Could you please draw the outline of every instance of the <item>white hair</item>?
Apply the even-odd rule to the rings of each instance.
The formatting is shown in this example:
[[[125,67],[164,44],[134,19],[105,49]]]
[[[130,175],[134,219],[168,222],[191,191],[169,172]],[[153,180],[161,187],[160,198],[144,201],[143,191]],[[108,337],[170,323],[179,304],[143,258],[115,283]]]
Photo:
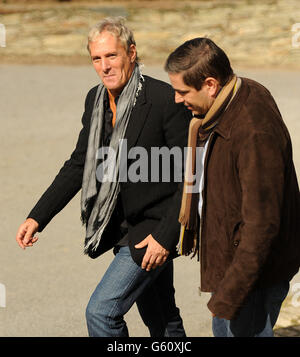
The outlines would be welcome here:
[[[119,16],[117,17],[107,17],[103,19],[98,23],[91,28],[88,35],[88,43],[87,47],[89,51],[89,43],[95,41],[96,39],[102,32],[107,31],[113,35],[120,40],[127,53],[132,44],[136,47],[136,43],[132,31],[125,25],[125,21],[126,21],[124,17]],[[138,57],[136,57],[136,62],[139,62]]]

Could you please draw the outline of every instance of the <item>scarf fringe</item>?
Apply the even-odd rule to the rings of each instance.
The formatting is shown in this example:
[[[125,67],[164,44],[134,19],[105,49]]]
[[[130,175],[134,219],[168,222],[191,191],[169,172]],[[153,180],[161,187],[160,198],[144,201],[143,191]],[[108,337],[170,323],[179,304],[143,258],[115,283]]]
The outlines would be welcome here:
[[[189,230],[183,225],[181,225],[180,236],[180,238],[178,244],[176,248],[178,254],[181,255],[188,256],[192,253],[191,259],[197,254],[199,249],[198,244],[198,235],[194,232],[196,231]]]

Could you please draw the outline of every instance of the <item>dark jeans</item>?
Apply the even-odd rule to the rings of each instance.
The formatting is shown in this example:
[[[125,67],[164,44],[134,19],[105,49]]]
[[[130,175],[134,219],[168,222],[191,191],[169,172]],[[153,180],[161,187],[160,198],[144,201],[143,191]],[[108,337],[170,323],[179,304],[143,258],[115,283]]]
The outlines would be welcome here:
[[[215,337],[273,337],[273,328],[277,320],[280,310],[283,301],[287,295],[289,290],[289,282],[284,281],[280,283],[269,287],[257,289],[252,292],[247,299],[244,305],[239,312],[236,318],[231,320],[227,320],[222,318],[214,317],[212,323],[213,333]]]
[[[173,280],[173,261],[166,262],[162,266],[148,272],[144,270],[133,261],[128,246],[122,246],[117,252],[112,262],[91,297],[86,310],[86,316],[89,336],[108,337],[126,337],[129,335],[124,316],[136,301],[141,316],[144,322],[149,329],[151,337],[162,337],[166,336],[175,337],[184,337],[185,333],[179,311],[175,303]]]

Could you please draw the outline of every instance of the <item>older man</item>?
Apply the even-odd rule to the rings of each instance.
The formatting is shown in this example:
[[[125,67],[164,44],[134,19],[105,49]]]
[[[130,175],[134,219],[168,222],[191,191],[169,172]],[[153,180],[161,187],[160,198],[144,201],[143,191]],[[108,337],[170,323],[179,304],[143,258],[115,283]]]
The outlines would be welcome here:
[[[184,255],[193,251],[199,254],[201,270],[201,290],[213,293],[208,305],[213,315],[213,330],[215,336],[271,336],[283,300],[288,292],[290,279],[298,272],[300,264],[300,200],[298,184],[292,158],[292,148],[289,134],[273,98],[267,89],[255,81],[234,75],[229,60],[224,51],[208,38],[195,38],[179,46],[168,58],[165,67],[175,92],[175,103],[184,103],[194,115],[189,128],[189,155],[180,218],[182,225],[180,246]]]
[[[85,253],[94,259],[113,247],[115,257],[91,297],[86,312],[89,335],[115,337],[128,336],[128,330],[123,317],[135,302],[145,323],[149,328],[151,336],[185,336],[181,317],[175,303],[173,281],[173,264],[171,258],[174,253],[180,226],[177,220],[180,204],[180,189],[173,175],[168,183],[161,179],[153,182],[149,179],[131,180],[130,174],[124,180],[124,167],[130,169],[138,157],[127,153],[134,148],[140,148],[150,156],[152,147],[163,148],[184,147],[186,143],[190,114],[182,104],[175,104],[173,100],[173,91],[170,85],[147,76],[142,76],[139,69],[136,46],[133,35],[121,18],[107,18],[90,30],[88,41],[88,47],[93,65],[103,83],[91,89],[87,96],[82,120],[83,126],[75,149],[58,174],[53,182],[40,199],[18,231],[16,239],[22,249],[32,245],[38,240],[34,236],[37,231],[41,232],[49,222],[73,197],[82,187],[81,206],[82,219],[86,226]],[[106,152],[113,152],[115,160],[106,160]],[[173,172],[174,164],[170,163],[169,171]],[[126,150],[120,143],[126,142]],[[115,172],[110,177],[107,172]]]

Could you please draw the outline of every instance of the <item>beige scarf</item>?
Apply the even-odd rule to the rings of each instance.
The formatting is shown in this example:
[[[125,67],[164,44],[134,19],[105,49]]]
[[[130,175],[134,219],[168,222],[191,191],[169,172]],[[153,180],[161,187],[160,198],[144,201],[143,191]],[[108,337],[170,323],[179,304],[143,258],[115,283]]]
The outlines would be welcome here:
[[[189,128],[188,147],[185,172],[185,177],[179,221],[181,223],[180,240],[177,248],[180,255],[188,255],[193,252],[193,256],[197,253],[198,249],[199,217],[198,213],[199,193],[198,187],[194,187],[195,183],[196,171],[196,146],[204,146],[211,133],[218,122],[219,118],[231,100],[234,92],[236,91],[237,77],[233,75],[233,78],[223,87],[217,96],[211,107],[203,119],[200,119],[195,117],[191,120]]]

